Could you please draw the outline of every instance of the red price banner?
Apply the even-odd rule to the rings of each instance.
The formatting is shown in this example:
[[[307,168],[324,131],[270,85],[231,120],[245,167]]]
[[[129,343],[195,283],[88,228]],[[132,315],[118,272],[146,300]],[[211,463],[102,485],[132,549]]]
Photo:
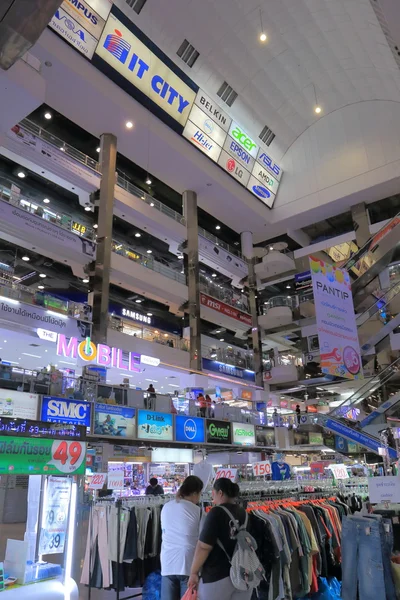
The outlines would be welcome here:
[[[89,484],[89,489],[102,489],[107,480],[107,473],[94,473]]]
[[[237,480],[237,469],[233,469],[227,468],[225,469],[221,469],[217,470],[216,474],[215,479],[223,478],[227,478],[234,482]]]
[[[50,464],[54,465],[61,473],[69,473],[76,472],[85,460],[86,458],[86,444],[78,441],[54,441],[52,445],[52,451],[51,449],[52,458]]]
[[[262,462],[258,462],[253,464],[253,472],[254,476],[262,476],[271,475],[271,466],[269,462],[268,461],[264,461]]]

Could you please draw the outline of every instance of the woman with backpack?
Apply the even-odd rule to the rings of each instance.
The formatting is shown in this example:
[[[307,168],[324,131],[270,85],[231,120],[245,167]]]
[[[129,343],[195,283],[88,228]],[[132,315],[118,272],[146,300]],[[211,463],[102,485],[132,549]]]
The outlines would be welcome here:
[[[220,478],[215,481],[212,491],[213,502],[215,506],[208,514],[201,531],[194,556],[188,584],[188,588],[198,589],[198,600],[250,600],[253,590],[263,576],[263,570],[255,555],[256,545],[253,539],[247,532],[247,524],[248,520],[246,511],[235,502],[240,490],[238,485],[227,478]],[[249,571],[249,580],[254,581],[250,586],[244,581],[240,581],[240,574],[243,570],[236,560],[239,547],[245,549],[245,562],[250,557],[253,563],[259,565],[259,569],[257,573]]]

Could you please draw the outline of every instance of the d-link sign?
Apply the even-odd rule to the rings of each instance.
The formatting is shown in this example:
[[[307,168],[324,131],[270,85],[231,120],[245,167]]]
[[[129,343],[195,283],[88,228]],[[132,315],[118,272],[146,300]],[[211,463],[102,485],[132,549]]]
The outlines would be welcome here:
[[[161,59],[162,52],[153,46],[140,31],[140,36],[133,33],[134,25],[129,22],[129,28],[123,24],[126,19],[121,11],[113,7],[96,50],[96,54],[143,94],[149,98],[171,117],[184,126],[197,93],[166,64],[171,62],[166,56]],[[143,43],[141,39],[146,40],[147,44]],[[154,53],[149,47],[154,47]],[[114,12],[120,17],[115,16]]]

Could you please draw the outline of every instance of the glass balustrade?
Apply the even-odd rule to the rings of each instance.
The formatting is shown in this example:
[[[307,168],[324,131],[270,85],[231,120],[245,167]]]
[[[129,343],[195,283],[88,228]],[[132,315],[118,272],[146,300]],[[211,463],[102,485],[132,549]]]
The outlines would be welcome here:
[[[109,321],[111,329],[118,331],[127,335],[173,348],[185,351],[189,350],[188,342],[177,335],[169,333],[141,323],[137,323],[123,318],[111,315]]]
[[[254,364],[252,352],[232,347],[223,348],[218,346],[217,341],[215,346],[206,345],[202,345],[202,356],[205,358],[245,369],[252,370],[254,369]]]
[[[289,307],[292,311],[296,306],[296,297],[276,296],[267,301],[267,303],[264,303],[262,308],[263,314],[267,314],[271,308],[282,307]]]
[[[142,265],[143,266],[180,283],[186,286],[186,278],[184,274],[160,262],[148,255],[143,255],[133,248],[121,242],[113,240],[112,251]]]
[[[246,262],[247,261],[243,254],[238,250],[234,248],[214,235],[200,227],[198,229],[199,235],[200,235],[210,241],[217,246],[224,249],[230,253],[238,257],[242,260]]]
[[[200,274],[199,283],[200,281],[200,290],[216,299],[221,301],[237,309],[245,312],[249,314],[250,309],[249,306],[249,301],[247,295],[238,291],[231,287],[226,286],[213,282],[212,279]]]

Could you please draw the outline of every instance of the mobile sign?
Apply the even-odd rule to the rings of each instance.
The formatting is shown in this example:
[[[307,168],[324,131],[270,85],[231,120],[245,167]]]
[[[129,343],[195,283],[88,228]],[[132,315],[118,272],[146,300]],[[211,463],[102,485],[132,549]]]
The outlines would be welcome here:
[[[205,439],[204,430],[204,418],[188,417],[181,415],[177,415],[175,419],[175,439],[180,442],[199,443],[204,443]]]
[[[138,410],[138,431],[137,438],[143,440],[148,440],[173,441],[173,414],[143,410]]]
[[[345,465],[343,464],[330,464],[329,467],[331,470],[335,479],[348,479],[349,477],[347,469]]]
[[[16,475],[21,474],[35,475],[40,474],[55,474],[62,475],[85,474],[86,444],[78,441],[65,441],[35,438],[26,438],[0,437],[0,474]]]

